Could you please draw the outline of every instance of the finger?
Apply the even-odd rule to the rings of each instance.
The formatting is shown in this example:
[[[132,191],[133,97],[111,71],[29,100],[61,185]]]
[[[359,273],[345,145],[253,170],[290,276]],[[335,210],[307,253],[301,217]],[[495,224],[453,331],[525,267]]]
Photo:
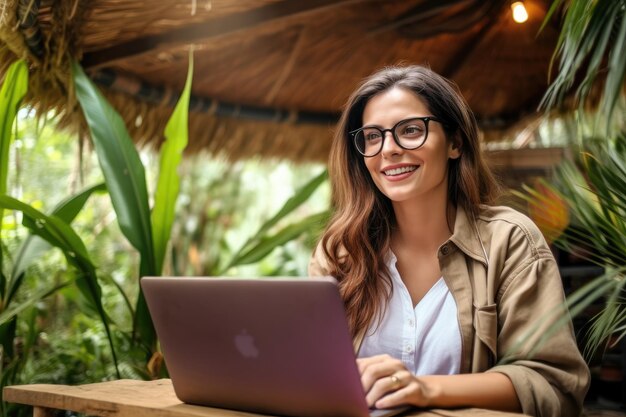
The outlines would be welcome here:
[[[401,389],[410,381],[411,375],[408,371],[399,371],[390,375],[377,379],[372,386],[372,388],[366,393],[366,399],[369,407],[377,403],[377,401],[389,394]]]
[[[419,406],[425,403],[424,393],[422,385],[417,378],[410,376],[410,381],[397,390],[390,392],[386,395],[379,398],[374,404],[376,408],[390,408],[410,404]]]
[[[369,392],[377,381],[384,379],[403,369],[401,362],[394,360],[386,360],[384,361],[372,363],[365,367],[361,375],[361,381],[365,392]]]
[[[410,397],[411,389],[407,386],[403,388],[396,391],[391,392],[375,401],[373,404],[368,403],[369,408],[373,406],[378,409],[386,409],[408,404],[408,398]]]
[[[357,365],[360,373],[364,373],[362,372],[369,366],[373,364],[383,362],[391,358],[390,356],[386,354],[382,354],[364,358],[357,358]]]
[[[390,356],[386,354],[365,358],[361,358],[357,359],[357,363],[360,373],[362,374],[369,371],[371,372],[372,369],[378,370],[386,368],[389,368],[392,372],[396,370],[401,370],[405,368],[403,364],[400,360]]]

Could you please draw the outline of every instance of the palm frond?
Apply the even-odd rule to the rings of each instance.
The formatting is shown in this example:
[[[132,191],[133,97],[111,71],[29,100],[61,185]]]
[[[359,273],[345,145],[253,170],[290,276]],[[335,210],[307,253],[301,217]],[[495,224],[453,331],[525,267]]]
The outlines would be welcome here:
[[[564,14],[562,28],[552,60],[551,68],[558,59],[559,65],[558,74],[544,96],[541,106],[548,109],[560,106],[580,75],[584,71],[584,79],[576,86],[576,98],[583,106],[591,96],[592,87],[600,80],[605,79],[599,114],[603,117],[608,130],[618,102],[626,73],[626,56],[623,52],[626,45],[626,0],[600,0],[591,2],[587,0],[556,0],[549,11],[543,25],[550,19],[560,6],[563,6]]]
[[[587,336],[586,354],[590,354],[597,350],[616,332],[623,338],[626,325],[626,305],[624,301],[626,281],[626,135],[619,135],[613,138],[598,140],[593,138],[585,140],[574,161],[565,162],[556,169],[554,185],[546,184],[568,204],[572,221],[570,226],[554,244],[568,252],[573,252],[606,270],[604,274],[568,297],[567,304],[572,316],[579,314],[593,303],[600,301],[604,302],[604,308],[592,321]],[[545,197],[538,190],[526,186],[524,192],[516,194],[530,203],[539,204],[546,204]]]
[[[606,274],[606,278],[614,285],[603,295],[607,297],[605,307],[592,319],[590,328],[587,334],[587,341],[585,347],[585,354],[589,356],[594,352],[604,346],[608,338],[618,332],[623,333],[617,337],[619,338],[623,337],[624,329],[624,325],[626,322],[626,305],[624,302],[623,294],[626,283],[626,267],[616,270],[610,271]]]

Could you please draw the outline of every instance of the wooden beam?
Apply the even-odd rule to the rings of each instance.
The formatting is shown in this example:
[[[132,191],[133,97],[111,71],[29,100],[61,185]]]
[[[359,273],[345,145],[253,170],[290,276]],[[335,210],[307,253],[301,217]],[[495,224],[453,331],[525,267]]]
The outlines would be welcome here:
[[[98,50],[85,53],[81,63],[86,69],[93,69],[108,66],[118,61],[175,46],[201,42],[211,38],[244,30],[281,19],[318,11],[324,9],[342,6],[356,0],[345,0],[341,1],[333,0],[283,0],[279,2],[270,4],[247,11],[226,16],[206,22],[200,22],[180,27],[167,32],[156,34],[135,39]]]

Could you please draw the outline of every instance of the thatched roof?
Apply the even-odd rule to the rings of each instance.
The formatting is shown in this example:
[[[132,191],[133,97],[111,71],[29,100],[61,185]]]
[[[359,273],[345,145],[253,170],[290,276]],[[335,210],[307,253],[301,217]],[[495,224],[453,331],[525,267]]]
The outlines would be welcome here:
[[[398,63],[422,63],[456,82],[469,102],[488,138],[534,113],[548,83],[548,67],[559,30],[551,23],[537,35],[548,6],[548,0],[525,0],[531,18],[521,25],[512,20],[509,0],[170,0],[148,1],[126,0],[5,0],[0,12],[0,75],[16,57],[27,57],[31,68],[31,89],[27,100],[40,109],[56,108],[70,124],[79,125],[69,74],[69,60],[76,57],[125,118],[132,137],[140,143],[160,144],[162,131],[185,80],[190,44],[195,46],[194,96],[190,118],[190,149],[243,157],[259,154],[301,160],[326,160],[333,124],[345,100],[361,79],[382,66]]]

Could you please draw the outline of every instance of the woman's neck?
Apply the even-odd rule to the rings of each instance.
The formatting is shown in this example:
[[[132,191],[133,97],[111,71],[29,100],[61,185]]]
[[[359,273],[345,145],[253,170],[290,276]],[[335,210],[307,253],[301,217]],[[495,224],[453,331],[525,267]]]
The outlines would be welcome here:
[[[442,196],[430,196],[436,198],[424,198],[424,199],[393,203],[396,220],[396,227],[392,236],[392,250],[395,246],[410,247],[415,250],[431,251],[436,249],[451,236],[454,226],[456,210],[447,199],[447,194]]]

